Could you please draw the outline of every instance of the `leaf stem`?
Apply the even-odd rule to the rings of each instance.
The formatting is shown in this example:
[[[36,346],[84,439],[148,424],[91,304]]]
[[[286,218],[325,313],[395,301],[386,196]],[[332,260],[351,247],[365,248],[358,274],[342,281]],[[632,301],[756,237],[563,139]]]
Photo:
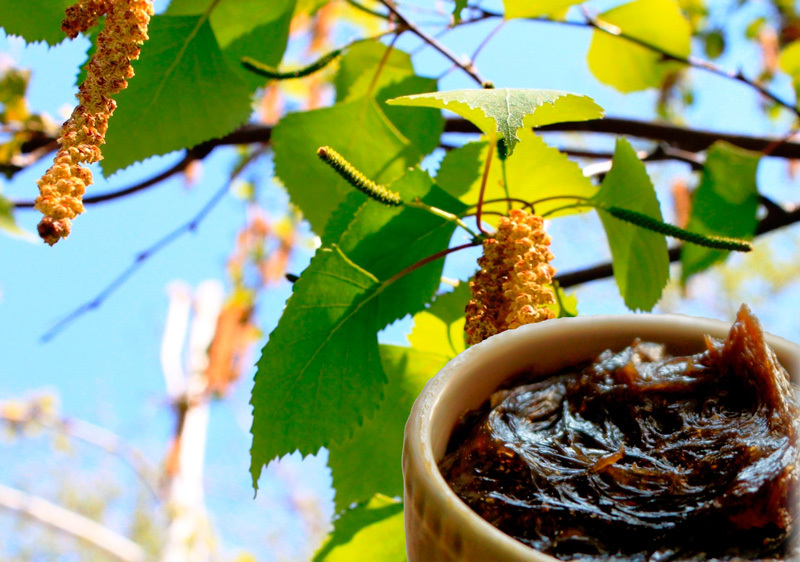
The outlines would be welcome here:
[[[455,224],[468,232],[472,236],[474,241],[481,236],[471,229],[456,215],[439,208],[425,204],[418,198],[410,202],[404,202],[405,207],[421,209]]]
[[[495,147],[495,143],[491,141],[488,145],[488,151],[482,178],[479,195],[476,212],[476,221],[478,229],[482,234],[486,235],[487,231],[483,228],[482,223],[483,205],[484,203],[485,191],[492,158]]]
[[[442,258],[450,254],[471,247],[479,246],[482,242],[479,240],[472,240],[474,241],[450,248],[447,248],[432,255],[422,259],[397,273],[387,280],[382,283],[384,287],[388,286],[405,276],[422,267],[432,262]]]
[[[390,55],[394,48],[395,44],[404,30],[398,28],[392,40],[385,50],[373,76],[370,82],[366,95],[366,97],[371,97],[380,76],[384,69]]]
[[[545,213],[541,214],[541,218],[546,218],[551,216],[559,212],[570,209],[584,207],[595,208],[595,205],[591,204],[588,200],[584,200],[584,202],[582,202],[566,205],[552,209]]]

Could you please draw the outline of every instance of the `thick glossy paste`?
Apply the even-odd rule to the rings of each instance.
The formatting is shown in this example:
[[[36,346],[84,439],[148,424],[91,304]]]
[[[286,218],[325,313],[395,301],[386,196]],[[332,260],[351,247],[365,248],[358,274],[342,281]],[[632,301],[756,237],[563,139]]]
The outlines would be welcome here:
[[[577,559],[678,560],[795,558],[792,534],[798,476],[798,437],[797,402],[787,374],[764,343],[759,323],[743,308],[726,341],[707,340],[707,351],[690,357],[669,357],[661,345],[637,342],[619,353],[605,352],[593,364],[497,391],[480,411],[466,415],[454,433],[440,468],[453,490],[481,516],[511,536],[535,548],[565,560]]]

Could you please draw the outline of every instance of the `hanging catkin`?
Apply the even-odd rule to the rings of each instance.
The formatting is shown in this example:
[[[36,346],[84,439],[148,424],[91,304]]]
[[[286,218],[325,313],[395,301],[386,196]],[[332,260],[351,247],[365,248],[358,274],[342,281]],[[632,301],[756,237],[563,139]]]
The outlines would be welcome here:
[[[138,58],[141,44],[147,39],[147,28],[153,9],[151,0],[83,0],[68,8],[62,26],[63,31],[72,38],[94,26],[102,16],[106,15],[105,26],[96,39],[96,50],[87,67],[87,77],[80,87],[77,95],[79,103],[68,120],[63,124],[59,140],[60,146],[52,166],[37,183],[41,192],[34,205],[44,216],[38,227],[39,234],[50,246],[70,234],[71,220],[84,211],[82,200],[86,187],[92,183],[92,173],[83,165],[99,161],[102,157],[100,147],[104,142],[108,121],[116,106],[111,96],[127,87],[127,80],[134,75],[131,61]]]
[[[470,283],[471,299],[467,306],[465,331],[468,345],[473,345],[497,333],[554,317],[553,310],[543,305],[555,303],[555,297],[550,286],[555,270],[549,263],[554,258],[549,249],[550,239],[545,231],[541,217],[519,210],[511,210],[508,217],[501,218],[496,235],[483,241],[484,254],[478,261],[480,268]]]

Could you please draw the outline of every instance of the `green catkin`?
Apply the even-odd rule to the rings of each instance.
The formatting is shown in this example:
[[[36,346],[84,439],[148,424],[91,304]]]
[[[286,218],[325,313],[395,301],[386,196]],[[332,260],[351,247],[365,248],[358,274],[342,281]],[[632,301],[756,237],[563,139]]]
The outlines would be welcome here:
[[[286,71],[282,72],[275,68],[264,64],[249,57],[243,57],[241,60],[242,65],[249,70],[259,75],[276,80],[283,80],[299,78],[308,76],[322,69],[335,60],[341,55],[343,49],[337,49],[323,56],[319,59],[305,67],[291,71]]]
[[[388,206],[399,206],[403,204],[399,194],[390,190],[385,187],[370,180],[360,172],[332,148],[325,146],[319,148],[317,151],[318,156],[327,164],[331,167],[342,177],[358,190],[370,197]]]
[[[715,249],[733,251],[748,252],[752,250],[752,246],[747,240],[717,236],[711,236],[687,231],[673,225],[662,222],[639,212],[612,206],[600,208],[616,218],[659,233],[694,244]]]

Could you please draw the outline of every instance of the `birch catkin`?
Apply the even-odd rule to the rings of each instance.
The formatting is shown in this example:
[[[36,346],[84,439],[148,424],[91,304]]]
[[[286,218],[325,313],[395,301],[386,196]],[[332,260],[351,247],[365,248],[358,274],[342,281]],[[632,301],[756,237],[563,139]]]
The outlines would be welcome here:
[[[555,270],[549,263],[554,258],[549,249],[550,240],[545,231],[541,217],[519,210],[511,210],[508,217],[501,218],[496,235],[483,241],[484,255],[477,261],[481,268],[470,283],[471,299],[467,306],[465,330],[468,344],[473,345],[497,333],[554,317],[554,312],[543,305],[555,303],[555,297],[550,286]]]
[[[147,27],[153,11],[151,0],[82,0],[67,9],[62,29],[71,39],[95,25],[101,16],[106,15],[105,27],[97,37],[96,50],[87,67],[87,77],[80,87],[77,95],[79,103],[68,120],[63,124],[59,140],[60,146],[52,166],[37,183],[41,192],[34,205],[44,216],[38,227],[39,234],[50,246],[69,235],[71,227],[71,220],[84,211],[82,200],[86,187],[92,183],[92,173],[83,165],[99,161],[103,157],[99,148],[104,142],[108,121],[116,106],[111,96],[127,87],[127,80],[134,75],[131,61],[138,58],[141,44],[147,39]]]

